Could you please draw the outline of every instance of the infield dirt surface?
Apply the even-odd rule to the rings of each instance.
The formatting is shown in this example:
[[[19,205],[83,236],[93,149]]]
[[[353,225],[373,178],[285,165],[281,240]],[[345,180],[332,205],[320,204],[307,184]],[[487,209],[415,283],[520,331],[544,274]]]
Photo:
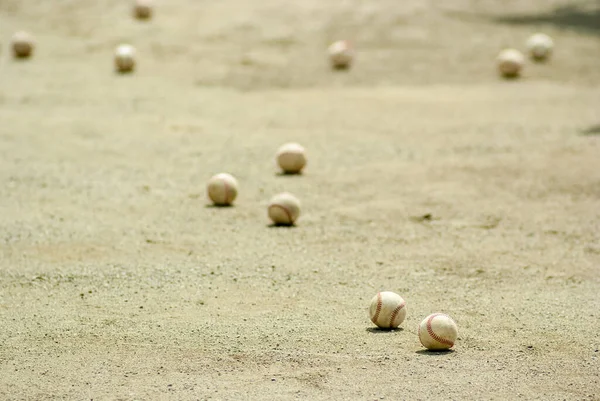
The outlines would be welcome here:
[[[248,1],[159,1],[152,21],[133,21],[129,1],[53,0],[0,0],[0,400],[191,400],[200,399],[423,400],[454,399],[599,400],[600,394],[600,7],[599,1],[516,0]],[[522,79],[507,81],[498,78],[493,60],[503,47],[523,49],[528,36],[540,30],[555,38],[556,51],[549,64],[527,64]],[[428,353],[419,343],[415,330],[421,319],[433,312],[448,313],[458,323],[459,337],[452,353]],[[370,300],[380,289],[398,292],[407,302],[408,316],[398,331],[376,331],[367,314]],[[266,205],[272,195],[286,190],[301,198],[302,212],[296,228],[269,227]],[[241,186],[234,208],[208,207],[205,182],[219,171],[234,174]],[[279,176],[274,159],[277,148],[287,141],[304,145],[309,162],[302,176]],[[350,39],[357,47],[356,65],[348,72],[330,71],[325,48],[336,39]],[[13,32],[24,28],[36,36],[37,46],[31,60],[13,61],[7,44]],[[138,69],[131,75],[117,75],[113,68],[113,50],[121,42],[137,47]]]

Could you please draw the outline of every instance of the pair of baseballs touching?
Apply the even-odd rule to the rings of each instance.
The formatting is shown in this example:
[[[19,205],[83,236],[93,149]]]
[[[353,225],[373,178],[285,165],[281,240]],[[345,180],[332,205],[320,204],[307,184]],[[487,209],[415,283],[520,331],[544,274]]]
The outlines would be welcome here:
[[[275,225],[293,225],[300,215],[300,202],[298,198],[289,192],[283,192],[272,197],[268,206],[268,215]],[[213,203],[218,206],[230,206],[236,198],[238,193],[238,182],[231,174],[225,173],[219,173],[210,178],[207,185],[207,192],[208,196]],[[276,155],[277,162],[282,170],[286,174],[299,174],[306,164],[306,157],[304,148],[300,145],[296,143],[288,143],[279,148]]]
[[[519,76],[525,64],[525,57],[519,50],[513,49],[506,49],[501,51],[497,58],[499,72],[503,77],[510,78],[515,78]],[[542,33],[536,33],[529,38],[526,43],[527,51],[531,59],[537,62],[542,62],[546,61],[551,57],[554,47],[554,43],[551,37]]]
[[[453,319],[447,315],[442,313],[433,313],[425,318],[420,324],[418,328],[418,336],[420,341],[423,346],[430,350],[444,350],[452,347],[458,336],[458,331],[457,326]],[[372,322],[380,328],[385,329],[396,329],[404,320],[407,313],[405,300],[399,295],[390,291],[383,291],[375,295],[370,303],[369,314]]]

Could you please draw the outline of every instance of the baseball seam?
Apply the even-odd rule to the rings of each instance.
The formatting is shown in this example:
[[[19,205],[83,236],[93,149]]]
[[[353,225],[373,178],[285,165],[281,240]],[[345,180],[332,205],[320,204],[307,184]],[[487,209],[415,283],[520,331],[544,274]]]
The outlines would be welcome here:
[[[391,315],[389,323],[389,327],[394,327],[394,322],[399,312],[406,304],[406,303],[404,300],[402,303],[395,308]]]
[[[286,215],[288,219],[289,223],[289,224],[293,224],[294,222],[293,218],[292,220],[292,215],[290,211],[285,206],[277,204],[273,204],[268,207],[270,208],[278,208],[282,210]]]
[[[371,320],[374,324],[378,325],[377,323],[382,307],[382,296],[380,292],[377,295],[377,304],[376,311],[374,315]]]
[[[228,204],[232,201],[229,200],[231,193],[230,189],[225,179],[222,180],[224,191],[224,204]]]
[[[432,322],[435,317],[442,316],[447,316],[443,314],[434,314],[429,317],[429,318],[426,325],[427,331],[430,336],[436,341],[442,344],[445,344],[450,346],[451,348],[454,344],[455,343],[449,340],[438,336],[433,330],[432,326]]]

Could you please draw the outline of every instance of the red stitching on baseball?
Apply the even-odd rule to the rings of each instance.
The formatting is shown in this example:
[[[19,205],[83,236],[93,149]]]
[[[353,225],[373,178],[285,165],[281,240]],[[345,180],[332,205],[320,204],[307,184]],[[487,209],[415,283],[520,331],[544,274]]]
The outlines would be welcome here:
[[[278,208],[284,211],[289,221],[289,224],[293,224],[295,222],[293,221],[291,213],[285,206],[277,204],[273,204],[268,207],[270,208]]]
[[[389,323],[389,327],[393,327],[393,324],[396,317],[399,312],[406,304],[406,303],[404,300],[400,305],[395,308],[391,315]]]
[[[378,325],[377,322],[378,318],[382,308],[382,296],[380,292],[378,292],[377,297],[377,304],[376,311],[374,315],[371,320],[374,324]]]
[[[223,184],[224,188],[224,204],[229,204],[230,202],[229,200],[230,190],[226,180],[224,179],[222,179]]]
[[[447,316],[443,314],[434,314],[429,317],[429,318],[426,325],[428,334],[436,341],[440,343],[449,345],[451,348],[454,344],[455,343],[447,339],[445,339],[436,335],[433,330],[431,324],[433,319],[438,316]]]

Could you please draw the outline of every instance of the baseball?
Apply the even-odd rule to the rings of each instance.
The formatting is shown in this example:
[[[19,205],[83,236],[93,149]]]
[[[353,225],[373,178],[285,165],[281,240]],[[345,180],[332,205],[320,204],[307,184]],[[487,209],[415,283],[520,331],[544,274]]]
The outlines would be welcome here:
[[[278,164],[285,174],[299,174],[306,164],[305,149],[300,145],[296,143],[289,143],[280,147],[276,156]]]
[[[533,60],[538,61],[544,61],[548,59],[551,55],[554,47],[554,43],[552,39],[548,35],[541,33],[536,33],[530,37],[527,41],[526,46],[528,50],[530,56]]]
[[[330,45],[328,49],[329,58],[333,69],[349,69],[353,61],[354,55],[354,51],[349,42],[345,40],[340,40],[342,41],[337,41]]]
[[[524,56],[520,51],[513,49],[505,49],[497,56],[498,69],[500,73],[503,77],[510,78],[515,78],[519,76],[524,66],[525,60]]]
[[[28,33],[24,31],[20,31],[15,33],[12,37],[11,41],[11,45],[13,52],[14,57],[19,58],[27,58],[31,56],[33,52],[35,46],[33,37]]]
[[[286,192],[275,195],[270,201],[268,207],[268,215],[275,225],[282,225],[291,226],[298,218],[300,214],[300,201],[293,194]]]
[[[121,44],[116,48],[114,61],[117,71],[123,73],[132,72],[134,69],[136,64],[135,59],[135,50],[132,45],[125,44]]]
[[[372,322],[380,328],[387,329],[395,329],[404,321],[407,312],[406,307],[406,303],[402,297],[394,292],[384,291],[375,295],[371,301],[369,312],[370,317]]]
[[[210,178],[207,185],[207,192],[208,196],[213,203],[218,206],[230,206],[237,196],[238,190],[238,184],[236,179],[231,175],[227,173],[219,173]]]
[[[451,348],[456,340],[458,335],[457,325],[451,317],[441,313],[434,313],[425,318],[420,324],[418,330],[418,334],[421,344],[429,350],[443,350]]]
[[[153,10],[152,4],[152,0],[136,0],[134,6],[133,10],[134,16],[138,19],[147,19],[151,18]]]

